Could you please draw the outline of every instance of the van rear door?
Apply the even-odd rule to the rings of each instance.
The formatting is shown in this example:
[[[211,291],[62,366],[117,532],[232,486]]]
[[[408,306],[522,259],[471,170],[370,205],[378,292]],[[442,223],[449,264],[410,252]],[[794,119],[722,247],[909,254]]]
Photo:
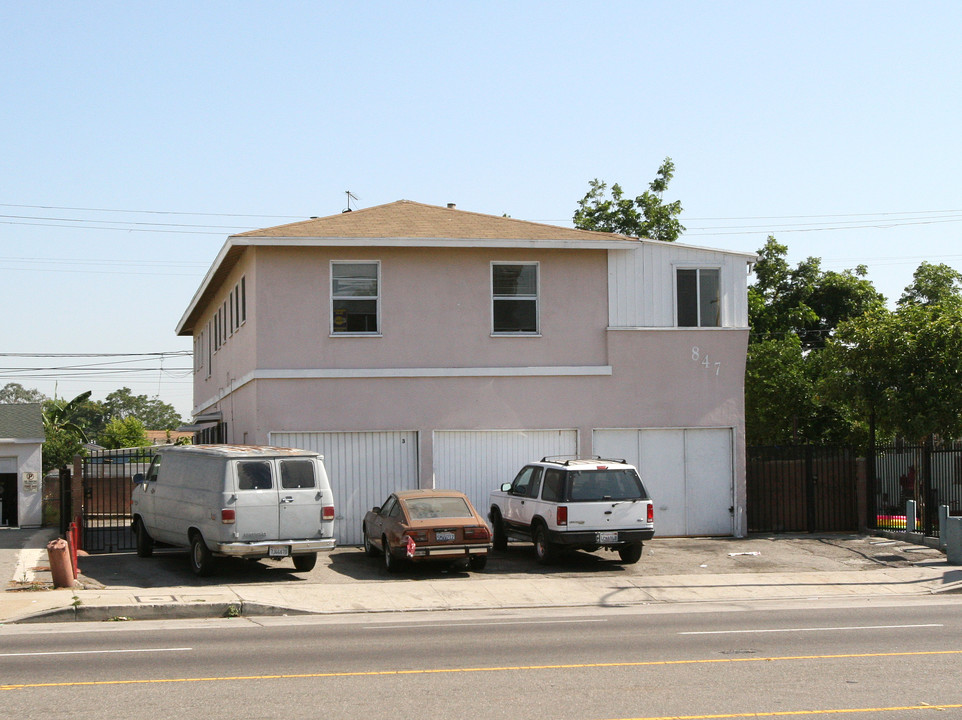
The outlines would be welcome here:
[[[280,477],[279,500],[279,539],[307,539],[320,537],[322,508],[324,504],[324,491],[331,493],[318,476],[321,469],[313,457],[279,459]]]
[[[274,472],[274,463],[267,459],[251,459],[236,461],[236,496],[235,529],[237,540],[244,542],[255,542],[279,539],[279,501],[279,483]]]

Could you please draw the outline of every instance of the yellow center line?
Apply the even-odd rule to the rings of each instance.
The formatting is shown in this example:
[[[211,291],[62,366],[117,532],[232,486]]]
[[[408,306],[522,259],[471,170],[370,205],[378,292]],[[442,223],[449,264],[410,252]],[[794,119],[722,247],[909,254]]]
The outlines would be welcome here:
[[[820,715],[891,712],[923,710],[934,710],[939,711],[962,708],[962,704],[953,704],[931,705],[922,703],[918,705],[871,708],[842,708],[818,710],[803,710],[758,712],[688,715],[655,716],[619,719],[623,720],[717,720],[729,718],[750,718],[815,716]]]
[[[36,688],[89,686],[215,682],[263,680],[368,677],[520,671],[590,669],[645,667],[685,665],[780,662],[811,660],[853,659],[957,655],[962,654],[962,650],[926,651],[769,657],[747,658],[717,658],[690,660],[662,660],[627,662],[590,663],[458,668],[360,671],[232,676],[221,676],[186,678],[169,678],[81,681],[0,685],[0,691]],[[752,717],[752,715],[720,715],[716,716],[692,716],[697,718]]]

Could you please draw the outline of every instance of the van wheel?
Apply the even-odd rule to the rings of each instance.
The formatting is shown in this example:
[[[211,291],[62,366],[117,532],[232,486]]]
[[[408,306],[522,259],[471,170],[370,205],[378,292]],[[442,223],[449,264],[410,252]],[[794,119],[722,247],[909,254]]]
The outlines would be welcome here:
[[[146,530],[141,519],[137,518],[134,525],[134,532],[136,544],[136,552],[139,557],[146,558],[151,556],[154,548],[154,542]]]
[[[498,510],[493,510],[491,516],[493,531],[493,547],[495,550],[502,551],[506,550],[508,542],[504,526],[503,518]]]
[[[619,555],[623,563],[630,564],[637,563],[641,557],[644,544],[640,543],[632,543],[619,547],[618,550]]]
[[[402,561],[394,557],[391,553],[391,548],[385,535],[382,539],[383,552],[385,565],[386,570],[390,573],[395,573],[400,572],[402,565]]]
[[[554,562],[557,556],[557,550],[556,546],[548,541],[545,526],[542,524],[538,524],[535,529],[533,539],[537,562],[543,565],[548,565]]]
[[[292,558],[295,570],[299,572],[309,572],[315,567],[317,559],[317,553],[311,553],[309,554],[304,554],[294,555]]]
[[[195,531],[191,536],[190,553],[190,562],[191,568],[195,575],[202,577],[210,576],[213,570],[214,560],[212,553],[207,547],[201,534]]]

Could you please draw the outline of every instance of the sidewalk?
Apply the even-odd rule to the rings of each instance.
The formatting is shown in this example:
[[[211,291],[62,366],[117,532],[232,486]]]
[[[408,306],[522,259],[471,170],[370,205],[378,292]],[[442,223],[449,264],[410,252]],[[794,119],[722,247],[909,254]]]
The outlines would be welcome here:
[[[948,565],[940,551],[900,541],[861,536],[803,536],[736,539],[656,539],[645,545],[645,557],[633,567],[581,553],[572,563],[545,570],[534,563],[526,545],[512,546],[506,553],[493,555],[485,573],[415,569],[397,576],[388,574],[358,548],[342,548],[319,560],[316,570],[301,575],[277,566],[229,566],[209,580],[194,578],[186,567],[185,555],[176,551],[144,560],[129,554],[80,558],[79,587],[51,590],[45,547],[53,532],[0,529],[0,578],[10,578],[0,596],[0,623],[190,618],[472,609],[560,607],[614,607],[676,603],[699,603],[818,598],[890,598],[962,591],[962,567]]]

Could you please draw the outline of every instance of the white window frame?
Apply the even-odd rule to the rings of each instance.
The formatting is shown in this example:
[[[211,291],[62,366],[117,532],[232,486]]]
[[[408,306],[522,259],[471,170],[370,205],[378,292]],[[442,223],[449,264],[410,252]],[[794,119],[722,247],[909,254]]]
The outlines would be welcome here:
[[[490,327],[492,336],[503,337],[539,337],[541,332],[540,317],[541,275],[539,261],[491,261],[489,272],[489,289],[491,320]],[[536,275],[535,290],[535,295],[526,295],[502,296],[495,295],[494,280],[494,270],[496,266],[505,266],[507,265],[534,266]],[[535,305],[535,330],[531,331],[523,330],[517,331],[495,330],[495,306],[496,302],[524,301],[529,302],[533,300]]]
[[[673,300],[674,322],[675,327],[684,328],[719,328],[724,327],[723,298],[722,286],[723,270],[721,266],[715,265],[693,264],[678,264],[673,267]],[[679,270],[696,270],[696,325],[680,325],[678,274]],[[718,323],[714,325],[704,325],[702,321],[702,310],[701,295],[702,271],[717,271],[718,283]]]
[[[329,329],[330,337],[382,337],[382,319],[381,314],[382,296],[381,260],[331,260],[329,270]],[[377,294],[373,296],[335,296],[334,291],[334,270],[336,265],[352,265],[350,264],[376,265]],[[337,299],[358,300],[375,300],[377,331],[349,332],[335,331],[334,305]]]

